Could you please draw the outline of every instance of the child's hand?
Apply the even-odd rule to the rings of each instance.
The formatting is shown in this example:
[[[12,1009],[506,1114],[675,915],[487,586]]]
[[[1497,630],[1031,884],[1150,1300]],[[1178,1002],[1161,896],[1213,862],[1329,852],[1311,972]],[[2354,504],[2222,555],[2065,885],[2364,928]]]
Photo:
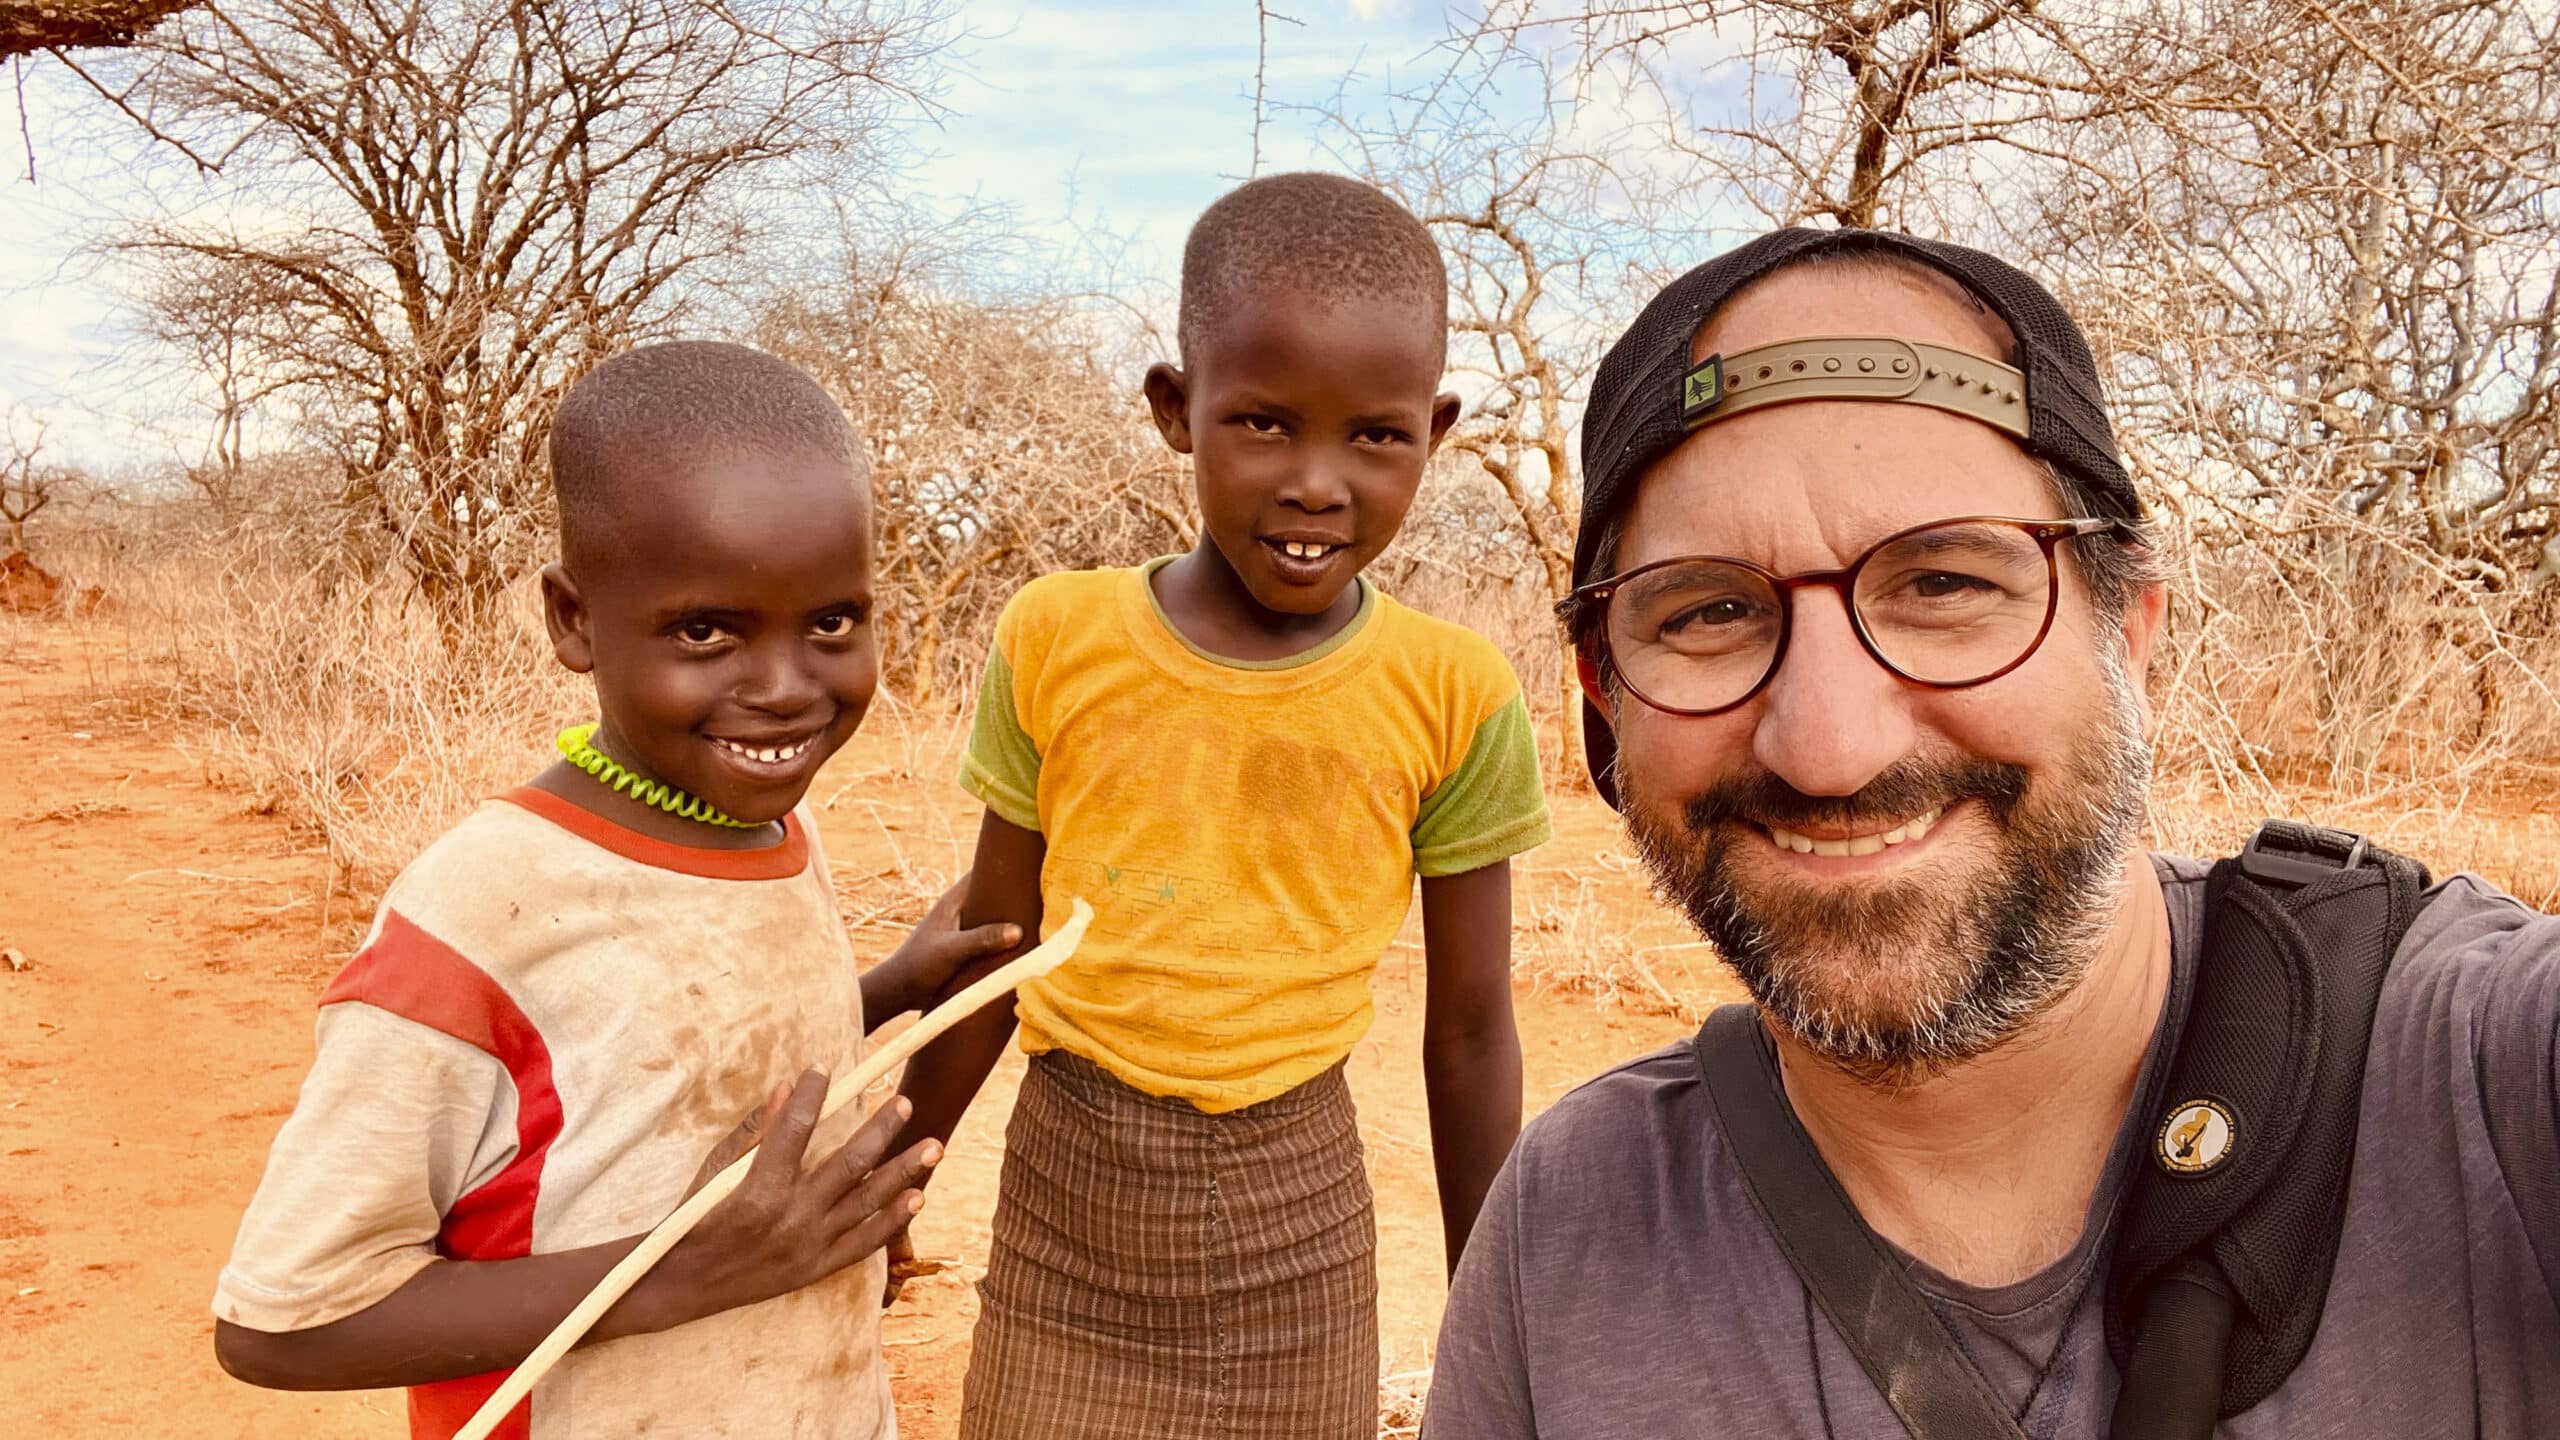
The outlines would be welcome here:
[[[944,1271],[948,1266],[944,1261],[920,1259],[914,1248],[911,1230],[901,1230],[885,1247],[888,1263],[882,1303],[884,1310],[895,1304],[909,1281]]]
[[[918,926],[892,954],[864,975],[865,1024],[874,1026],[896,1014],[929,1007],[952,989],[955,977],[973,964],[999,957],[1022,943],[1021,927],[1008,923],[987,924],[964,930],[957,927],[970,876],[965,873],[939,897]]]
[[[840,1149],[804,1169],[802,1161],[827,1088],[827,1078],[813,1069],[787,1090],[779,1086],[765,1107],[748,1117],[707,1157],[688,1194],[762,1139],[746,1180],[668,1253],[660,1268],[680,1285],[689,1311],[702,1316],[795,1291],[864,1259],[906,1227],[924,1202],[918,1186],[941,1155],[941,1144],[929,1139],[884,1162],[886,1148],[911,1111],[903,1097],[880,1108]]]

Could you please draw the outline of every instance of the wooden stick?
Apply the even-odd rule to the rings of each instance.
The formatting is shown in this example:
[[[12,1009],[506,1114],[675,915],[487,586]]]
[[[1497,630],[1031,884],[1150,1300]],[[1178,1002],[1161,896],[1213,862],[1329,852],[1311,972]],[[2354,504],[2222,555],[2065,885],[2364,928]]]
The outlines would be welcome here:
[[[717,1174],[644,1237],[513,1371],[456,1435],[456,1440],[484,1440],[543,1377],[629,1290],[713,1208],[744,1181],[755,1155],[752,1149]],[[831,1082],[819,1116],[822,1122],[933,1039],[1023,983],[1054,970],[1073,954],[1094,912],[1084,900],[1076,898],[1069,918],[1052,937],[921,1016],[915,1024],[871,1051],[855,1068]]]

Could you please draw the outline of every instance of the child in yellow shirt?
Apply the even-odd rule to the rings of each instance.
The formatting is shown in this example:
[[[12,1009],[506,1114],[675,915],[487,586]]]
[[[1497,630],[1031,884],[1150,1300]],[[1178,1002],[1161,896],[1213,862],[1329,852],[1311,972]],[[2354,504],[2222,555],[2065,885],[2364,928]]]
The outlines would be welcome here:
[[[1378,1361],[1374,1219],[1342,1063],[1371,1022],[1369,978],[1421,882],[1428,980],[1424,1070],[1450,1263],[1519,1127],[1520,1064],[1509,991],[1510,857],[1547,837],[1531,731],[1515,675],[1480,635],[1403,607],[1360,575],[1393,538],[1460,403],[1439,390],[1446,345],[1446,274],[1426,230],[1394,201],[1357,181],[1312,174],[1259,179],[1220,199],[1193,228],[1183,258],[1179,366],[1155,365],[1145,390],[1167,444],[1193,457],[1204,534],[1191,552],[1132,569],[1050,575],[1024,588],[1000,618],[961,779],[986,804],[964,923],[1018,922],[1029,935],[1082,894],[1097,911],[1075,964],[1019,993],[1020,1043],[1034,1057],[1013,1115],[964,1404],[963,1437],[1362,1437],[1374,1434]],[[948,1136],[1016,1022],[998,1009],[923,1052],[908,1071],[916,1112],[902,1140]]]

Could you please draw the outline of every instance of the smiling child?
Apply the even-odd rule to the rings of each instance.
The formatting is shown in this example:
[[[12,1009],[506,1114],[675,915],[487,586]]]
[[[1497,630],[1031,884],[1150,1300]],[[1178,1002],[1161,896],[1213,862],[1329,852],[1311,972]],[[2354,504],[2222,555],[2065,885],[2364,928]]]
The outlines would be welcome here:
[[[1203,533],[1191,552],[1133,569],[1050,575],[1024,588],[999,618],[961,782],[987,804],[964,921],[1058,924],[1076,893],[1097,910],[1075,965],[1018,993],[1021,1044],[1033,1057],[1012,1117],[960,1428],[964,1437],[1362,1437],[1375,1433],[1378,1367],[1374,1217],[1342,1063],[1371,1024],[1370,976],[1421,886],[1426,935],[1425,1083],[1450,1261],[1519,1127],[1521,1071],[1509,991],[1510,858],[1548,833],[1529,721],[1507,661],[1479,635],[1400,606],[1360,574],[1393,538],[1460,403],[1440,390],[1446,343],[1446,274],[1424,227],[1385,195],[1349,179],[1309,174],[1258,179],[1212,205],[1187,240],[1181,293],[1181,364],[1154,366],[1144,388],[1166,443],[1193,458]],[[947,1137],[1016,1022],[999,1008],[952,1032],[910,1065],[911,1137]]]
[[[716,1434],[866,1440],[895,1430],[878,1344],[883,1241],[911,1219],[939,1145],[889,1146],[906,1106],[815,1126],[827,1070],[856,1061],[868,1025],[934,1000],[959,966],[1019,941],[1011,925],[956,933],[957,889],[895,955],[859,976],[802,798],[820,766],[855,732],[874,693],[869,484],[858,441],[835,402],[797,369],[743,346],[685,342],[644,347],[603,363],[563,399],[550,440],[563,554],[542,576],[546,619],[559,660],[594,680],[601,720],[561,735],[562,761],[480,808],[425,850],[390,887],[363,948],[321,998],[317,1054],[216,1289],[217,1356],[240,1379],[290,1389],[409,1386],[412,1436],[449,1436],[615,1262],[704,1179],[763,1136],[752,1177],[668,1254],[498,1430],[504,1440]]]

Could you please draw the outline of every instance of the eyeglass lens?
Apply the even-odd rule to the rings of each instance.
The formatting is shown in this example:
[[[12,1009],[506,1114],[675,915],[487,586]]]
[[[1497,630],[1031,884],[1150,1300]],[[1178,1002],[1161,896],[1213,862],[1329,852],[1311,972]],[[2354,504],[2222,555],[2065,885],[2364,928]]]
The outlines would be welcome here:
[[[2054,587],[2051,553],[2032,533],[2010,525],[1962,522],[1926,528],[1890,541],[1860,561],[1850,582],[1851,605],[1873,651],[1911,680],[1944,687],[1972,683],[2007,669],[2034,648],[2047,623]],[[1787,619],[1779,588],[1769,577],[1745,566],[1703,559],[1679,562],[1631,576],[1612,598],[1608,614],[1610,654],[1626,680],[1644,698],[1665,708],[1703,712],[1739,703],[1761,683],[1777,660]]]

